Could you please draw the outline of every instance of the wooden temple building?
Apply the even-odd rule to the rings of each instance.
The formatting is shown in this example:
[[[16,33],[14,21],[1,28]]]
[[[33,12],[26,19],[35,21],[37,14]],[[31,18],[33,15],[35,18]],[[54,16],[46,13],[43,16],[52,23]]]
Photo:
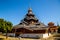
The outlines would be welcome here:
[[[55,27],[52,23],[52,25],[49,23],[47,27],[45,24],[41,22],[39,22],[39,21],[35,16],[33,13],[31,8],[29,8],[28,12],[25,17],[23,20],[22,18],[22,20],[19,24],[14,26],[12,30],[12,32],[13,32],[17,35],[15,36],[19,36],[21,34],[40,34],[38,35],[48,33],[49,29],[50,31],[53,30],[55,31],[54,27],[55,29]],[[54,26],[53,29],[50,27],[48,27],[48,26]],[[51,28],[52,29],[50,29],[50,28]]]

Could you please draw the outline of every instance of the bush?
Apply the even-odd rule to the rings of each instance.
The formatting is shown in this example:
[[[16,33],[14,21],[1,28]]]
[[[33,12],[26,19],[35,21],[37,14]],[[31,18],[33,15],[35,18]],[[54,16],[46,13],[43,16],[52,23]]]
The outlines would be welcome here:
[[[60,26],[58,29],[58,33],[60,33]]]
[[[4,38],[0,38],[0,40],[4,40]]]

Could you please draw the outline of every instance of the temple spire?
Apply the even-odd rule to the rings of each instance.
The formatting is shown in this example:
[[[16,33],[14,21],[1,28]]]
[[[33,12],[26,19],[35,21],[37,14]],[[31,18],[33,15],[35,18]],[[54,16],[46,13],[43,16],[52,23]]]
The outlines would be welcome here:
[[[32,14],[32,9],[30,7],[28,10],[29,15],[30,14]]]

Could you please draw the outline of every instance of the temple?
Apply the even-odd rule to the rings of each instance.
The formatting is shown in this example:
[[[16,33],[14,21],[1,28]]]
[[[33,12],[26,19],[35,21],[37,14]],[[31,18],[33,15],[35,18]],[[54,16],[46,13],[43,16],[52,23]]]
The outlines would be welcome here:
[[[37,34],[38,36],[40,35],[40,36],[43,35],[43,34],[48,33],[49,30],[51,30],[48,28],[48,26],[46,26],[45,24],[38,20],[33,13],[32,9],[30,8],[28,9],[28,13],[25,15],[25,18],[21,20],[21,22],[17,25],[14,26],[13,29],[12,29],[13,31],[16,34],[16,36],[19,36],[20,34],[27,34],[27,35],[24,35],[25,37],[29,37],[27,36],[29,34],[30,37],[32,34],[34,34],[33,36],[36,36],[35,34]],[[48,24],[49,26],[51,25]],[[51,28],[51,27],[50,27]],[[38,35],[39,34],[39,35]],[[40,34],[41,34],[41,35]]]

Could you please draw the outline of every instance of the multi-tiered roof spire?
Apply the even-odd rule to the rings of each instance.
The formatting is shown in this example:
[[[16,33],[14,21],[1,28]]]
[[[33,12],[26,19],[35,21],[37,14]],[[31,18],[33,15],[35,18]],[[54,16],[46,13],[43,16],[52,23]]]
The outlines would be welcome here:
[[[23,26],[23,24],[26,25],[38,25],[39,27],[39,25],[43,27],[44,26],[45,26],[43,23],[39,22],[39,21],[35,16],[33,13],[31,7],[30,9],[29,7],[28,12],[23,20],[24,21],[20,21],[22,22],[18,25],[22,24]]]
[[[32,24],[37,24],[38,22],[38,20],[33,13],[31,7],[30,9],[29,7],[28,12],[25,17],[21,23],[24,24],[24,23],[29,25]]]
[[[33,13],[32,9],[30,8],[29,7],[28,12],[25,16],[23,20],[19,23],[20,24],[15,27],[19,26],[18,27],[18,28],[21,27],[28,27],[28,28],[32,27],[36,28],[34,27],[41,28],[39,27],[43,27],[47,26],[40,22],[39,21],[35,16]]]

